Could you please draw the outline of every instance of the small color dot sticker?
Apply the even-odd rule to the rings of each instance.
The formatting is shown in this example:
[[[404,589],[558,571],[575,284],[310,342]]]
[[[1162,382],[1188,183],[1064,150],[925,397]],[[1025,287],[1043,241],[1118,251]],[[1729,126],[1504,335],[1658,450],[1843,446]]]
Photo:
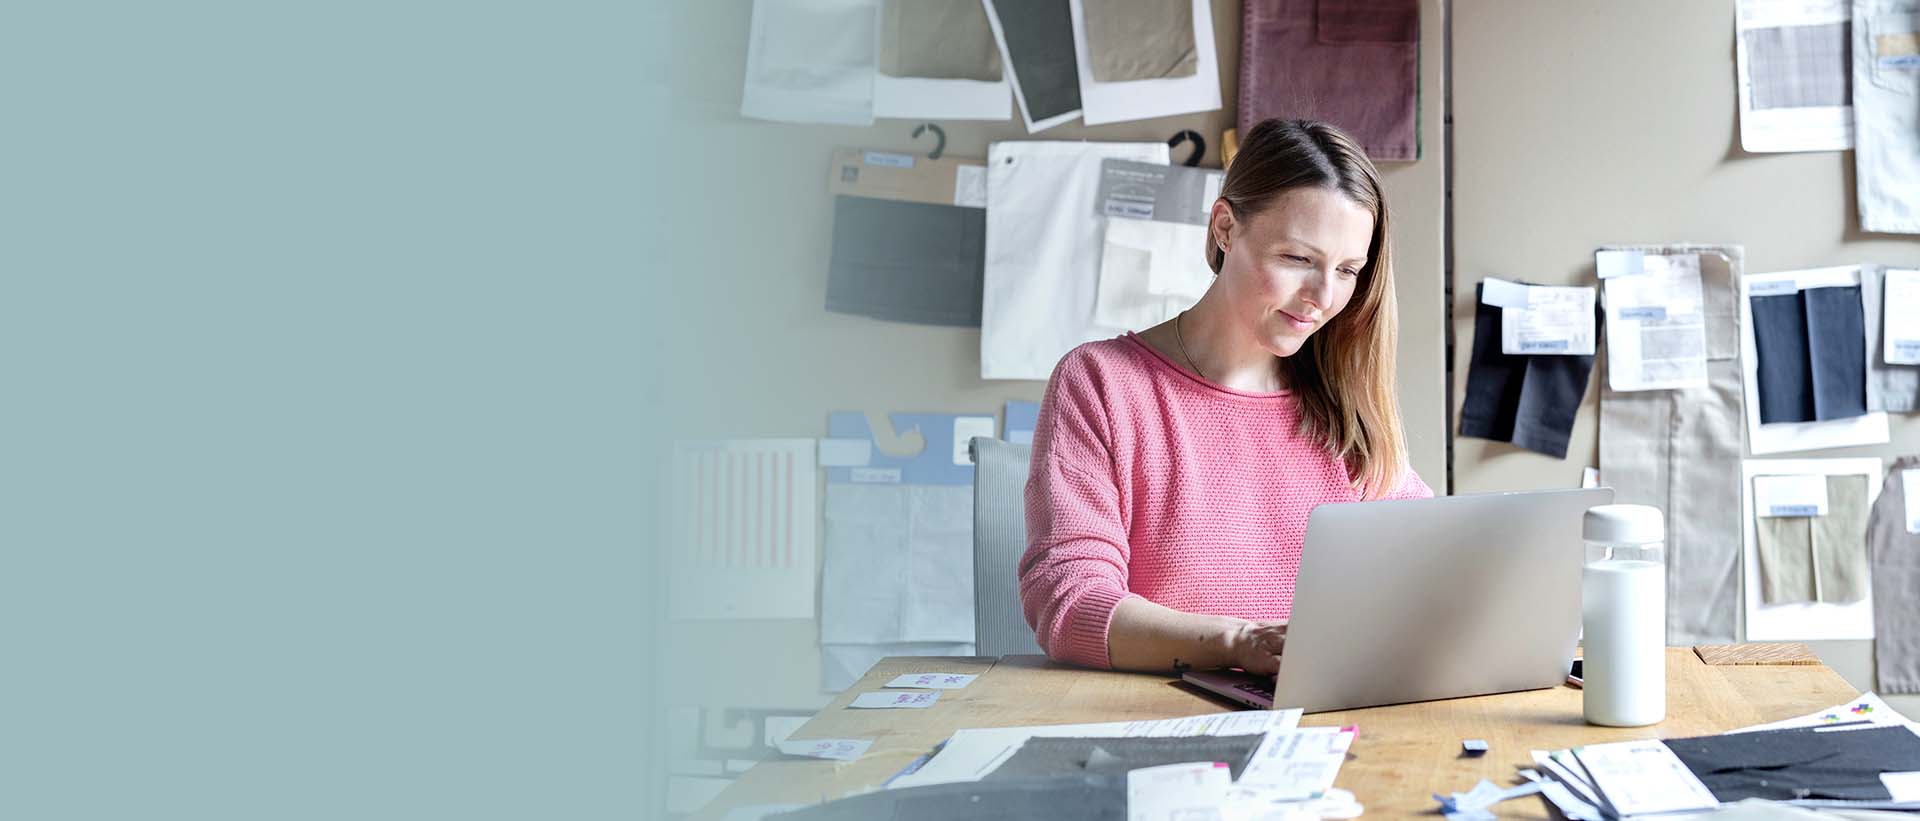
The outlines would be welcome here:
[[[1873,708],[1869,705],[1865,703],[1861,703],[1854,706],[1851,710],[1855,715],[1864,715],[1873,712]]]

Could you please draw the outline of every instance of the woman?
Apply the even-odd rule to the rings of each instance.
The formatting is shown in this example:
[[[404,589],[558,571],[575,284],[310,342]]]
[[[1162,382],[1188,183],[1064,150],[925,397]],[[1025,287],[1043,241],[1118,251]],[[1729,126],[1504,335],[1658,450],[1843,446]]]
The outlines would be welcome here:
[[[1023,609],[1043,648],[1055,659],[1091,667],[1142,670],[1232,667],[1269,674],[1278,669],[1308,513],[1320,503],[1433,495],[1408,465],[1395,392],[1396,309],[1387,236],[1388,211],[1375,168],[1352,139],[1324,122],[1267,120],[1249,130],[1209,216],[1207,262],[1217,276],[1193,308],[1147,331],[1079,346],[1058,363],[1043,400],[1026,497],[1029,547],[1020,564]]]

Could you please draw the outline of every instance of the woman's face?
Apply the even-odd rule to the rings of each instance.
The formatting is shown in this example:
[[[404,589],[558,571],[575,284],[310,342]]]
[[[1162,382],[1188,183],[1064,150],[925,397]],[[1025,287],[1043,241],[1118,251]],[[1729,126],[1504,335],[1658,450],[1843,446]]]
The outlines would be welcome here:
[[[1362,268],[1367,264],[1374,223],[1373,214],[1338,191],[1315,187],[1287,189],[1264,210],[1237,220],[1224,201],[1215,201],[1211,225],[1216,244],[1225,236],[1226,254],[1218,279],[1233,318],[1250,328],[1261,345],[1275,356],[1286,357],[1296,353],[1310,336],[1342,311],[1353,296]]]

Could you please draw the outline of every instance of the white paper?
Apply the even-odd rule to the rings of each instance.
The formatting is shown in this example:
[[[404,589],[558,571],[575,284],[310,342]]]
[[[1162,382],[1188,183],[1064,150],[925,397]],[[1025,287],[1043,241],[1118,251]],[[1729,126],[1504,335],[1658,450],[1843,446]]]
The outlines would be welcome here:
[[[1884,312],[1883,332],[1884,344],[1883,358],[1889,364],[1911,365],[1920,364],[1920,270],[1904,269],[1886,269],[1883,274],[1884,288],[1883,308]]]
[[[1217,713],[1169,719],[1085,724],[963,729],[955,733],[918,771],[895,779],[888,787],[893,788],[976,781],[1004,762],[1027,738],[1089,737],[1178,737],[1247,735],[1296,728],[1302,711],[1296,708],[1283,710],[1257,710]],[[1242,774],[1242,781],[1254,769],[1252,765]]]
[[[1242,773],[1241,782],[1266,788],[1274,794],[1290,800],[1306,800],[1320,797],[1331,788],[1356,734],[1356,727],[1311,727],[1271,733],[1258,749]]]
[[[1754,485],[1756,477],[1779,475],[1864,475],[1868,482],[1867,508],[1871,507],[1880,490],[1883,478],[1883,461],[1875,457],[1821,459],[1770,459],[1744,460],[1742,467],[1743,597],[1745,613],[1745,641],[1778,641],[1871,639],[1874,635],[1872,594],[1870,590],[1857,602],[1846,604],[1814,602],[1765,605],[1761,599]]]
[[[1012,119],[1011,85],[1007,78],[1011,73],[1003,70],[1001,79],[993,81],[945,78],[897,77],[875,70],[873,93],[873,117],[923,120],[981,120],[1002,121]]]
[[[1714,808],[1720,804],[1694,774],[1660,741],[1649,739],[1573,748],[1574,757],[1585,769],[1600,793],[1617,813],[1624,816]]]
[[[1092,73],[1086,23],[1085,0],[1070,0],[1069,6],[1075,44],[1083,119],[1088,126],[1198,112],[1219,110],[1222,106],[1217,50],[1210,4],[1205,0],[1191,0],[1192,25],[1196,49],[1196,71],[1188,76],[1105,83],[1096,81]]]
[[[1886,412],[1875,412],[1852,418],[1826,421],[1761,424],[1758,393],[1758,364],[1750,297],[1756,293],[1775,292],[1791,293],[1810,287],[1857,285],[1861,283],[1859,266],[1841,266],[1830,268],[1748,275],[1741,278],[1739,300],[1743,377],[1749,452],[1755,455],[1888,443],[1890,436]]]
[[[886,686],[892,688],[955,689],[965,688],[979,676],[971,674],[936,673],[903,674],[888,682]]]
[[[819,464],[823,467],[842,467],[865,466],[871,462],[872,450],[872,441],[867,439],[842,439],[827,438],[819,440]]]
[[[680,442],[674,446],[670,612],[675,619],[809,619],[814,617],[816,469],[816,441],[812,439],[748,439]]]
[[[1867,692],[1847,702],[1801,716],[1784,720],[1741,728],[1729,732],[1749,732],[1824,726],[1849,722],[1866,721],[1878,726],[1909,725],[1911,722],[1874,693]]]
[[[955,185],[954,204],[959,206],[985,209],[988,203],[987,188],[987,171],[984,165],[963,164],[955,167]]]
[[[849,708],[870,709],[924,709],[933,706],[939,699],[939,692],[905,692],[877,691],[860,694],[848,704]]]
[[[1902,471],[1903,501],[1907,533],[1920,534],[1920,469],[1906,469]]]
[[[1763,518],[1786,517],[1816,517],[1828,515],[1829,510],[1826,479],[1825,475],[1776,475],[1755,477],[1753,490],[1756,515]]]
[[[1524,307],[1502,307],[1502,353],[1518,355],[1592,355],[1595,351],[1594,303],[1596,290],[1589,287],[1526,286],[1526,302]]]
[[[1631,261],[1637,273],[1615,276],[1605,281],[1609,386],[1617,392],[1705,387],[1707,383],[1707,346],[1702,284],[1698,254],[1640,255]],[[1597,258],[1626,252],[1600,252]]]
[[[1600,486],[1600,474],[1597,468],[1589,466],[1583,468],[1582,479],[1580,487],[1584,489],[1592,488],[1596,488]]]
[[[1879,775],[1893,802],[1913,802],[1920,801],[1920,772],[1883,772]]]
[[[1630,250],[1604,250],[1596,252],[1596,271],[1598,278],[1603,280],[1618,276],[1639,274],[1643,272],[1643,260],[1646,255],[1644,251]]]
[[[1755,70],[1748,43],[1750,31],[1848,22],[1851,13],[1846,0],[1737,0],[1735,47],[1738,107],[1742,148],[1749,152],[1843,151],[1853,148],[1853,114],[1851,106],[1843,105],[1756,107]],[[1844,83],[1851,68],[1843,53],[1838,61],[1808,60],[1808,69],[1831,70],[1841,76],[1837,80]],[[1761,72],[1780,72],[1790,67],[1785,64],[1757,66]]]
[[[879,28],[879,0],[755,0],[751,17],[741,114],[746,117],[785,122],[872,125]]]
[[[874,739],[806,739],[782,741],[777,748],[784,755],[843,761],[851,761],[860,759],[874,743]]]
[[[996,433],[996,419],[991,416],[961,416],[955,418],[953,424],[953,464],[962,466],[971,465],[970,444],[972,438],[977,437],[994,438]]]
[[[1082,111],[1078,109],[1063,113],[1037,121],[1033,119],[1008,49],[1003,27],[993,0],[982,0],[1000,53],[1005,78],[1009,80],[1023,121],[1029,134],[1040,132],[1071,121],[1081,116]]]
[[[1131,770],[1127,774],[1127,814],[1129,821],[1196,821],[1200,819],[1217,818],[1232,783],[1229,765],[1219,762],[1202,762],[1164,765]]]
[[[1526,308],[1530,302],[1529,286],[1523,284],[1492,277],[1483,278],[1481,293],[1481,303],[1503,308]]]

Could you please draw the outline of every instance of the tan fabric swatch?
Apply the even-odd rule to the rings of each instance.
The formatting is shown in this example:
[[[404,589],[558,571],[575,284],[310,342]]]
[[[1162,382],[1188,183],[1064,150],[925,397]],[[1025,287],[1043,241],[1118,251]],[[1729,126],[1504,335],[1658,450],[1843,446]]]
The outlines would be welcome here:
[[[890,76],[935,79],[959,79],[995,82],[1002,79],[1000,56],[981,0],[884,0],[879,71]]]
[[[1757,552],[1760,564],[1762,602],[1767,605],[1816,601],[1812,544],[1812,519],[1805,517],[1758,517],[1757,522]]]
[[[1084,6],[1089,64],[1094,80],[1105,83],[1192,76],[1198,71],[1192,0],[1085,0]]]
[[[1868,511],[1868,478],[1863,475],[1835,475],[1827,477],[1828,515],[1812,519],[1811,536],[1818,602],[1842,604],[1861,601],[1869,590],[1869,574],[1865,540]]]

